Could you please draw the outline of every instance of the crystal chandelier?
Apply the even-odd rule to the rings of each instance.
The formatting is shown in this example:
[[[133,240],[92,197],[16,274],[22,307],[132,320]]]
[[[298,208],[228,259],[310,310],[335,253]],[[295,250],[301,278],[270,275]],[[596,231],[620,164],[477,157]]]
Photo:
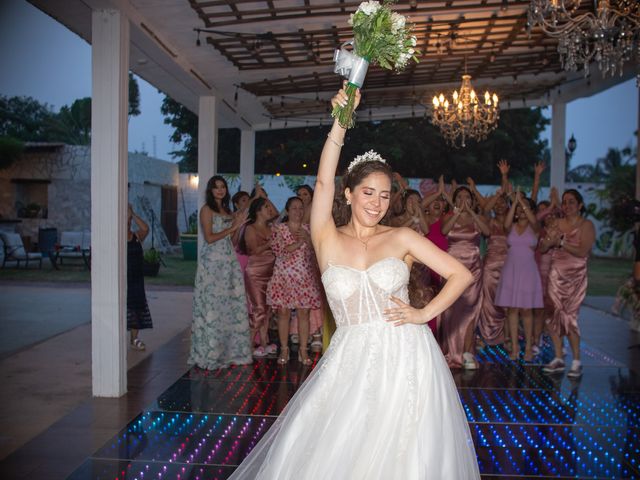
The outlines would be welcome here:
[[[465,73],[462,78],[462,83],[459,92],[455,90],[450,101],[442,94],[433,97],[432,123],[438,127],[448,143],[457,148],[466,146],[466,140],[470,138],[480,141],[485,139],[488,134],[496,128],[499,115],[498,97],[495,93],[491,94],[486,90],[483,100],[477,96],[471,84],[471,76]]]
[[[595,13],[590,11],[582,13],[578,12],[582,0],[531,0],[528,15],[528,25],[529,33],[535,25],[539,25],[546,34],[554,38],[558,38],[558,51],[563,69],[569,71],[577,71],[581,65],[586,78],[589,72],[589,63],[596,60],[604,78],[609,73],[613,76],[617,70],[622,76],[624,63],[636,55],[640,64],[640,0],[593,0],[595,7]]]

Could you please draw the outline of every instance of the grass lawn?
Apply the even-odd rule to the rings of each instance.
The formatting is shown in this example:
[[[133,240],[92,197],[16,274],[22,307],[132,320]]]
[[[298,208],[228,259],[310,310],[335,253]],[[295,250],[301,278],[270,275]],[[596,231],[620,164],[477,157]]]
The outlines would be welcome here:
[[[41,269],[31,267],[28,269],[11,267],[0,269],[0,281],[49,282],[64,282],[85,283],[90,282],[90,272],[79,265],[62,266],[60,270],[54,270],[46,258]],[[163,256],[163,260],[166,265],[161,265],[158,277],[145,277],[145,284],[150,285],[164,285],[193,286],[195,277],[196,261],[184,261],[181,255]]]
[[[618,288],[630,274],[632,266],[631,260],[602,258],[592,257],[589,261],[589,283],[587,295],[606,296],[614,296]],[[12,268],[0,269],[0,281],[71,282],[81,283],[90,281],[90,273],[80,267],[65,266],[59,271],[53,270],[46,260],[41,270],[30,268],[29,270]],[[161,266],[158,277],[145,277],[146,285],[193,286],[195,276],[196,262],[183,260],[182,256],[176,255],[162,257],[166,265]]]
[[[631,259],[616,259],[592,257],[589,261],[588,268],[588,286],[587,295],[598,296],[615,296],[618,288],[622,285],[631,274],[633,263]]]

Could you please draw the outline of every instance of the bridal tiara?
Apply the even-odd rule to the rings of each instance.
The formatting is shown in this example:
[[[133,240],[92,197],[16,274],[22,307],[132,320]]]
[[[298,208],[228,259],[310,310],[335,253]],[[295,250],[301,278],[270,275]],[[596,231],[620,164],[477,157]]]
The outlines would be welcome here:
[[[359,164],[365,162],[376,161],[387,164],[386,163],[385,159],[379,154],[373,150],[371,150],[361,155],[356,156],[352,162],[348,165],[347,172],[349,173]]]

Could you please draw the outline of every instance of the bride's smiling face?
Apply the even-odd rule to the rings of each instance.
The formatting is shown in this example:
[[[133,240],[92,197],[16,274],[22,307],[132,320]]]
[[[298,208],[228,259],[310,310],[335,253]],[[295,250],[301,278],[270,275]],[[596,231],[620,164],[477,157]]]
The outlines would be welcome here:
[[[351,202],[351,208],[352,220],[364,226],[374,226],[380,222],[386,214],[389,208],[391,193],[391,182],[389,178],[385,173],[379,172],[374,172],[365,177],[352,191],[348,187],[345,191],[346,199]]]

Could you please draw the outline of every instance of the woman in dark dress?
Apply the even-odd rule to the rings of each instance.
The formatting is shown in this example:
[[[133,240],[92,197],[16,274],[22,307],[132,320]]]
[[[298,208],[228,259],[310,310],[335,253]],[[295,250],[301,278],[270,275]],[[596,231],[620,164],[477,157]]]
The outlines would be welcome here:
[[[142,245],[149,232],[149,227],[141,218],[134,213],[129,203],[128,212],[127,255],[127,328],[130,332],[130,346],[137,350],[144,350],[147,346],[138,338],[139,330],[152,328],[152,321],[145,294],[143,269],[143,250]],[[132,231],[132,221],[137,225],[136,232]]]

